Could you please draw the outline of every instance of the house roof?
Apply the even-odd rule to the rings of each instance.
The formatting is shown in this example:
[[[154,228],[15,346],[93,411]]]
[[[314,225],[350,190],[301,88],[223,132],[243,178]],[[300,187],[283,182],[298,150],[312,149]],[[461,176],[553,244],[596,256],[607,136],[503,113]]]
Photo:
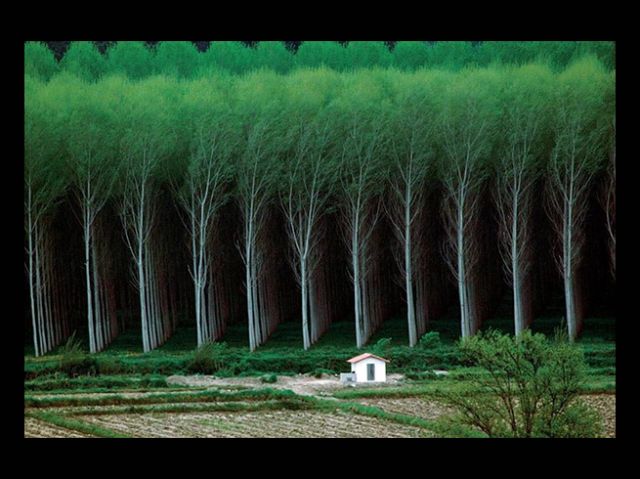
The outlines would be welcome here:
[[[387,362],[391,362],[388,360],[370,353],[365,353],[360,355],[359,355],[347,360],[347,362],[352,363],[356,363],[368,358],[375,358],[382,361]]]

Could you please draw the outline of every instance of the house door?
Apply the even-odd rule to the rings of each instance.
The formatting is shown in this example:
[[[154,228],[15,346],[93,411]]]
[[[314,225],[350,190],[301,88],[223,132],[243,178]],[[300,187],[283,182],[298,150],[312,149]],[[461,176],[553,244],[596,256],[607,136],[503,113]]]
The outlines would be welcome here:
[[[374,381],[375,379],[375,364],[367,364],[367,380],[370,381]]]

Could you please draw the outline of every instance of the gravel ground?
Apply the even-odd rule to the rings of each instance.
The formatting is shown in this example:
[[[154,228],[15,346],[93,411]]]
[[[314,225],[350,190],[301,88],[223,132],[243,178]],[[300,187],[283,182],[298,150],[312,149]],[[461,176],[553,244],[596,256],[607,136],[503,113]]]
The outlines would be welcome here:
[[[615,426],[616,418],[616,398],[615,394],[599,394],[595,395],[584,395],[580,398],[585,401],[588,405],[596,409],[602,418],[603,432],[603,437],[612,438],[616,437],[616,430]]]

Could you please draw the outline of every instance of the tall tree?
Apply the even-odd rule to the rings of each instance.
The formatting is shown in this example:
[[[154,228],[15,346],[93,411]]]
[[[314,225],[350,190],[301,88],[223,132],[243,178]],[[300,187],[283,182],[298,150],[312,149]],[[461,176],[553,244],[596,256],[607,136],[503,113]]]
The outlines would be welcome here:
[[[508,85],[501,95],[503,104],[504,140],[498,155],[497,187],[494,191],[499,219],[501,246],[500,250],[507,276],[513,290],[514,334],[520,334],[531,322],[530,270],[532,262],[533,247],[532,234],[533,195],[535,183],[540,173],[540,164],[549,106],[547,100],[552,78],[551,73],[547,67],[532,65],[508,73]]]
[[[130,110],[121,112],[126,126],[122,144],[124,161],[124,187],[120,209],[120,213],[124,224],[126,241],[135,263],[135,274],[138,290],[143,346],[144,352],[148,352],[162,343],[167,337],[164,320],[158,300],[158,286],[156,272],[156,263],[161,260],[154,250],[153,234],[156,226],[158,185],[157,178],[161,159],[166,153],[172,138],[168,123],[170,116],[166,92],[167,85],[163,79],[148,81],[130,90],[127,103]]]
[[[49,351],[64,338],[54,328],[56,323],[61,322],[63,318],[53,316],[51,305],[52,297],[52,276],[50,272],[52,257],[50,238],[50,221],[57,205],[66,188],[66,177],[63,173],[59,160],[62,147],[59,140],[63,125],[50,115],[56,108],[55,85],[48,88],[36,81],[29,79],[25,84],[25,132],[24,197],[27,265],[26,265],[29,287],[29,295],[35,356],[39,356]]]
[[[98,50],[93,42],[84,41],[70,42],[69,48],[60,62],[61,69],[75,75],[88,81],[97,81],[105,72],[107,67],[105,58]]]
[[[131,79],[142,79],[155,73],[154,64],[154,58],[155,52],[146,46],[144,42],[120,41],[107,51],[106,72],[123,74],[127,76]]]
[[[188,41],[162,41],[155,47],[155,54],[153,57],[154,71],[170,76],[174,76],[180,78],[191,78],[199,66],[200,54],[193,43]]]
[[[220,319],[211,315],[212,307],[211,303],[215,301],[211,294],[212,275],[218,272],[211,271],[215,252],[211,250],[211,241],[219,209],[225,203],[228,191],[227,184],[231,177],[229,155],[232,138],[226,125],[225,115],[219,110],[212,114],[202,115],[196,127],[190,158],[184,183],[178,194],[179,201],[186,212],[192,259],[190,271],[194,283],[197,341],[199,346],[219,338],[222,332],[219,323]]]
[[[434,108],[428,101],[428,88],[424,88],[424,77],[415,75],[408,79],[396,79],[397,88],[395,110],[396,114],[392,121],[395,128],[391,132],[392,155],[395,163],[390,176],[391,196],[388,209],[393,227],[401,246],[398,250],[398,262],[403,278],[402,285],[404,289],[407,309],[407,321],[410,346],[414,346],[426,329],[423,315],[416,315],[417,289],[416,280],[424,254],[422,250],[424,246],[417,224],[423,211],[430,154],[429,140],[431,139],[433,126],[430,120]]]
[[[441,169],[441,178],[446,196],[445,200],[444,217],[447,226],[448,244],[450,250],[449,263],[457,282],[460,308],[461,336],[465,337],[475,334],[479,327],[477,292],[479,249],[477,226],[479,219],[481,189],[487,174],[486,158],[490,144],[489,138],[493,131],[493,120],[490,108],[490,101],[496,92],[490,88],[495,81],[491,73],[472,71],[459,74],[451,83],[445,93],[444,100],[444,107],[441,111],[440,128],[443,153]]]
[[[299,119],[296,130],[295,151],[285,174],[286,187],[282,193],[282,204],[287,224],[289,237],[293,247],[294,269],[301,293],[303,344],[304,349],[308,349],[313,341],[312,326],[318,323],[317,312],[312,303],[312,279],[322,254],[319,245],[322,235],[320,220],[331,191],[329,183],[333,175],[328,161],[327,146],[329,135],[327,129],[316,123],[309,123],[304,119]]]
[[[616,271],[616,231],[615,227],[616,223],[616,149],[615,116],[612,122],[611,142],[609,160],[607,167],[604,187],[600,196],[600,200],[606,215],[606,228],[608,235],[610,266],[612,275],[615,279]]]
[[[94,353],[103,350],[114,337],[115,332],[111,326],[116,322],[109,316],[113,309],[106,306],[106,282],[103,274],[104,266],[100,260],[105,257],[104,241],[100,236],[101,229],[97,227],[98,216],[109,199],[117,176],[117,150],[111,147],[117,142],[112,134],[115,128],[114,121],[114,113],[104,96],[92,97],[98,93],[77,83],[68,91],[74,95],[65,99],[64,103],[69,110],[66,142],[69,166],[72,176],[74,189],[80,209],[79,217],[83,234],[85,281],[90,352]]]
[[[25,71],[25,75],[29,75],[44,81],[48,81],[52,77],[59,71],[59,66],[51,50],[43,42],[25,42],[24,51]]]
[[[371,246],[372,236],[382,208],[379,195],[384,175],[382,157],[378,154],[381,147],[381,135],[384,118],[381,113],[388,110],[388,105],[381,97],[382,83],[371,76],[354,74],[346,85],[341,98],[337,99],[336,106],[341,109],[343,117],[343,148],[340,177],[346,242],[350,257],[350,270],[353,287],[354,315],[357,347],[362,347],[368,340],[374,329],[373,325],[378,322],[378,318],[373,315],[368,302],[368,276],[373,258]]]
[[[603,98],[603,84],[606,78],[601,66],[592,60],[588,59],[574,64],[560,75],[560,82],[555,100],[556,110],[553,127],[554,131],[554,146],[551,154],[548,173],[549,187],[548,202],[549,210],[560,244],[559,252],[556,259],[563,281],[565,300],[565,316],[570,340],[575,340],[581,332],[583,319],[577,310],[577,301],[578,275],[585,239],[585,218],[588,209],[591,181],[599,167],[602,153],[602,139],[604,130],[599,122],[597,113],[602,110]]]

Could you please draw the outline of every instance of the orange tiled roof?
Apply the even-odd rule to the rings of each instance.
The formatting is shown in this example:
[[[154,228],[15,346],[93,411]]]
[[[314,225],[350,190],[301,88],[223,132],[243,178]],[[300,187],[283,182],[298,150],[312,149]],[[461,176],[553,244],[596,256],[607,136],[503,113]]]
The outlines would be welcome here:
[[[372,357],[385,362],[389,362],[389,360],[383,358],[370,353],[365,353],[360,355],[359,355],[347,360],[347,362],[352,363],[356,363],[368,358]]]

